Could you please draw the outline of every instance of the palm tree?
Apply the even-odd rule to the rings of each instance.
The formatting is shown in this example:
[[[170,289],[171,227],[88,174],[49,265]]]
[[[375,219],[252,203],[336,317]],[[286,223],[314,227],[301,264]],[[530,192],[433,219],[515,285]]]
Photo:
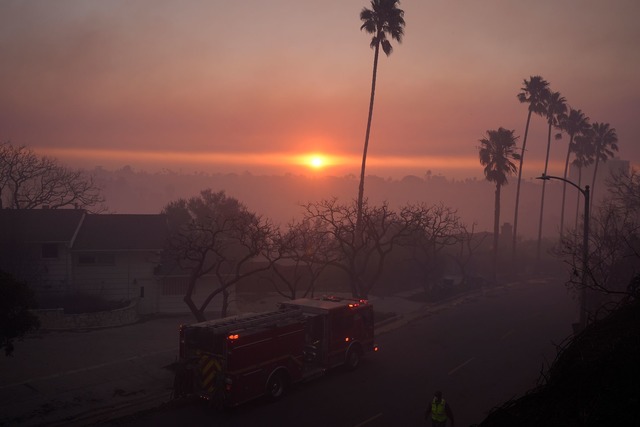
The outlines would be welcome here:
[[[566,100],[559,92],[550,92],[543,100],[544,107],[548,125],[548,137],[544,171],[545,176],[548,170],[548,165],[551,141],[551,133],[553,127],[558,127],[560,121],[565,114],[567,109]],[[546,184],[547,180],[542,180],[542,189],[540,211],[538,236],[537,247],[537,260],[540,259],[542,232],[545,192]]]
[[[561,117],[560,128],[570,136],[565,163],[563,179],[567,180],[570,156],[573,151],[575,151],[574,142],[574,138],[579,135],[583,135],[589,131],[590,127],[589,119],[580,109],[576,110],[570,107],[569,114]],[[562,237],[563,233],[566,191],[566,181],[563,181],[563,187],[560,224],[560,236]]]
[[[516,192],[513,232],[512,252],[515,257],[517,238],[518,216],[520,192],[523,164],[530,122],[532,113],[540,115],[544,114],[544,106],[541,101],[547,96],[549,91],[548,87],[549,83],[540,76],[531,76],[529,81],[524,80],[524,85],[521,89],[521,91],[517,96],[520,103],[529,103],[527,117],[518,170],[518,176]]]
[[[582,168],[593,164],[595,160],[594,156],[593,135],[593,129],[589,127],[589,130],[583,134],[576,136],[573,149],[574,151],[575,157],[572,164],[578,168],[578,187],[582,188]],[[577,197],[575,219],[575,230],[578,226],[578,222],[580,203],[581,192],[577,192]]]
[[[606,162],[608,159],[613,157],[614,153],[618,151],[617,141],[618,142],[616,130],[610,127],[609,123],[599,123],[597,122],[593,124],[593,142],[595,163],[591,189],[591,204],[593,204],[593,193],[595,185],[599,162],[601,161]]]
[[[356,229],[359,236],[362,229],[361,225],[362,221],[362,209],[364,193],[364,185],[366,162],[373,111],[376,83],[378,62],[380,46],[387,57],[391,54],[393,49],[389,37],[401,43],[404,32],[405,21],[403,20],[404,11],[398,8],[399,0],[371,0],[371,9],[363,8],[360,14],[360,18],[363,23],[360,29],[365,31],[370,34],[373,34],[370,45],[374,52],[373,72],[368,117],[363,153],[361,172],[357,205],[357,212]]]
[[[480,140],[479,156],[481,165],[484,166],[484,174],[487,180],[496,184],[495,197],[494,220],[493,265],[494,281],[496,280],[497,272],[498,243],[499,239],[500,209],[500,198],[502,186],[508,183],[508,176],[517,172],[517,167],[511,160],[520,160],[520,154],[517,153],[515,144],[517,139],[514,135],[514,131],[505,129],[501,127],[497,130],[487,130],[487,137]]]

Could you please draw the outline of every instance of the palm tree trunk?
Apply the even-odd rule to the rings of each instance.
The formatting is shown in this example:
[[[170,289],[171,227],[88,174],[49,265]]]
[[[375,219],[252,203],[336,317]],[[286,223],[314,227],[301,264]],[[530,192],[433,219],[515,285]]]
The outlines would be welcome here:
[[[520,191],[522,175],[522,171],[526,146],[530,121],[532,113],[531,109],[529,109],[525,130],[518,171],[518,177],[516,194],[515,205],[514,219],[513,230],[512,253],[513,257],[515,257],[516,253],[517,238],[518,216],[519,207]]]
[[[377,68],[379,53],[379,49],[380,43],[378,42],[375,47],[374,54],[373,72],[372,79],[371,92],[368,116],[366,132],[363,153],[360,179],[357,203],[356,236],[356,243],[358,244],[362,241],[361,237],[362,229],[362,215],[364,191],[364,186],[366,162],[372,119],[374,103],[377,72]]]
[[[591,196],[589,209],[590,211],[592,206],[595,198],[594,195],[594,191],[596,180],[598,170],[599,162],[600,157],[596,155],[596,160],[595,162],[591,188],[590,193]],[[597,148],[596,153],[600,152]]]
[[[563,235],[564,221],[565,204],[566,190],[566,185],[567,185],[566,181],[563,181],[563,190],[561,210],[560,227],[560,239]],[[563,178],[566,180],[568,172],[569,162],[573,140],[573,134],[570,138],[569,145],[566,158]]]
[[[494,218],[494,230],[493,253],[493,275],[494,283],[498,282],[497,281],[498,255],[499,234],[500,214],[500,205],[501,185],[496,183],[495,197]]]
[[[539,223],[538,235],[536,256],[536,260],[540,261],[541,251],[542,230],[543,220],[544,204],[546,184],[547,180],[542,180],[542,189],[540,210]],[[552,125],[549,121],[548,134],[548,141],[546,155],[544,171],[544,175],[548,174],[547,173],[548,167],[548,163],[550,151],[551,135]]]
[[[578,228],[579,209],[581,192],[579,191],[578,190],[576,207],[575,222],[575,230],[579,229]],[[578,187],[582,188],[581,187],[581,184],[582,166],[579,166],[578,171]]]

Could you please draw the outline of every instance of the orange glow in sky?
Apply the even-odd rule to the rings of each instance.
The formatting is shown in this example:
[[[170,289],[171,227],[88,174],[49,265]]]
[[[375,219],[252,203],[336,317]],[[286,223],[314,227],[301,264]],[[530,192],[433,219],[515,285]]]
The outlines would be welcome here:
[[[211,172],[216,172],[220,166],[229,165],[274,168],[289,167],[291,172],[301,173],[312,171],[332,175],[346,174],[359,169],[362,159],[359,155],[341,155],[316,152],[299,154],[285,153],[231,153],[115,150],[93,149],[38,148],[38,153],[86,166],[87,159],[91,164],[104,165],[112,163],[123,165],[141,163],[150,165],[155,164],[170,169],[175,165],[199,167],[200,171],[204,167]],[[367,173],[387,175],[391,169],[407,171],[403,175],[412,174],[421,175],[430,170],[437,174],[440,170],[459,171],[464,175],[452,174],[462,178],[472,170],[476,176],[482,176],[482,169],[476,156],[367,156]],[[549,165],[550,173],[560,173],[563,166],[561,162],[555,161]],[[542,171],[543,163],[535,160],[530,163],[533,169]]]
[[[373,52],[370,35],[360,29],[359,13],[370,1],[327,0],[323,2],[245,0],[241,2],[178,2],[167,0],[141,0],[134,2],[81,1],[51,2],[0,2],[0,35],[3,65],[0,69],[0,138],[87,169],[131,167],[138,170],[198,170],[204,172],[336,175],[359,175],[371,89]],[[574,2],[539,0],[533,9],[528,2],[489,0],[478,2],[402,2],[407,29],[402,43],[393,42],[393,55],[380,57],[366,174],[397,178],[428,173],[459,178],[483,178],[476,146],[487,130],[503,127],[514,131],[522,144],[528,108],[516,99],[524,80],[539,74],[575,108],[581,109],[594,122],[610,123],[618,132],[621,159],[640,162],[640,122],[635,117],[640,98],[640,57],[638,51],[640,1],[610,0],[576,8]],[[542,172],[547,146],[547,125],[543,117],[531,117],[523,178],[534,178]],[[552,143],[549,158],[552,164],[563,163],[569,146],[567,137]],[[549,173],[559,174],[564,169],[552,167]]]
[[[58,148],[54,149],[40,148],[39,152],[45,155],[67,159],[83,159],[90,158],[98,161],[102,160],[137,161],[155,162],[172,161],[178,163],[203,164],[241,164],[269,166],[302,166],[314,169],[319,169],[343,166],[360,166],[361,157],[350,155],[333,155],[321,153],[290,154],[286,153],[217,153],[195,152],[141,151],[86,149],[68,149]],[[367,165],[372,167],[383,168],[409,167],[407,168],[422,167],[426,169],[435,167],[460,168],[478,167],[478,161],[475,157],[453,157],[423,156],[401,157],[396,156],[386,157],[368,156]]]

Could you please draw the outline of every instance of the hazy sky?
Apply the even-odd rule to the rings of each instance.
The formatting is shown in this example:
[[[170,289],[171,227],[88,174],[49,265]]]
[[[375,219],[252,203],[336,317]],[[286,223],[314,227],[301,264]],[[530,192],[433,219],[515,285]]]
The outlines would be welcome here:
[[[299,173],[300,156],[313,152],[336,156],[324,174],[358,173],[364,138],[374,52],[369,47],[370,35],[360,31],[359,11],[370,2],[357,0],[250,0],[238,1],[192,0],[174,1],[152,0],[0,0],[0,139],[88,167],[118,167],[127,164],[140,169],[161,167],[184,168],[189,164],[207,172]],[[406,37],[389,58],[381,57],[367,171],[383,176],[422,175],[428,170],[448,176],[482,176],[476,149],[486,130],[502,126],[523,134],[527,108],[515,99],[524,79],[539,73],[576,108],[582,109],[593,121],[608,122],[618,131],[621,158],[640,164],[640,48],[640,3],[636,0],[403,0],[400,5],[405,11]],[[533,122],[524,174],[529,177],[541,174],[546,144],[546,125],[541,117]],[[552,156],[556,173],[566,153],[566,140],[553,143]]]

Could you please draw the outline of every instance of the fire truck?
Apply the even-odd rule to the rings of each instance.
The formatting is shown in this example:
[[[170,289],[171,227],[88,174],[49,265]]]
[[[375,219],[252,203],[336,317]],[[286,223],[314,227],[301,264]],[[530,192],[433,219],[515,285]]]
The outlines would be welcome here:
[[[374,319],[372,306],[365,300],[354,300],[335,297],[309,298],[281,302],[277,310],[259,313],[250,313],[181,326],[179,337],[179,358],[174,385],[174,397],[196,396],[209,401],[216,406],[232,407],[262,396],[275,400],[281,397],[292,384],[320,376],[332,368],[343,366],[350,370],[356,369],[367,352],[377,351],[374,341]]]

